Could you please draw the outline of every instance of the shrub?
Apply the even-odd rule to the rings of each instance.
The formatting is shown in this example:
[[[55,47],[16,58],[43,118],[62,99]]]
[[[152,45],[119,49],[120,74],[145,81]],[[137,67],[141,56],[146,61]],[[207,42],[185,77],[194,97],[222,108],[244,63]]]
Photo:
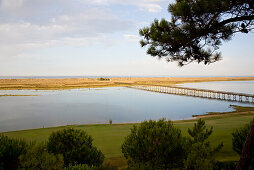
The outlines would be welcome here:
[[[248,133],[251,127],[252,121],[248,124],[247,124],[240,128],[235,130],[232,134],[232,147],[234,151],[240,155],[245,141]]]
[[[237,164],[237,162],[233,161],[229,161],[231,162],[216,162],[213,168],[213,170],[234,170]]]
[[[111,79],[107,78],[99,77],[101,78],[99,78],[96,80],[103,81],[109,81]]]
[[[93,165],[96,166],[100,166],[104,160],[104,156],[101,151],[100,151],[95,147],[92,144],[92,140],[91,136],[87,135],[85,131],[68,128],[70,129],[65,129],[57,131],[52,133],[49,138],[47,147],[49,152],[51,153],[58,154],[62,154],[64,158],[64,162],[65,166],[77,164],[88,164],[89,166]]]
[[[21,168],[24,169],[32,169],[51,170],[60,170],[62,169],[64,164],[62,155],[57,155],[51,154],[47,152],[47,148],[45,144],[41,143],[42,144],[36,144],[31,147],[27,152],[26,154],[20,156],[20,160]]]
[[[0,134],[0,169],[17,169],[19,165],[19,156],[25,153],[27,149],[28,144],[24,140],[12,139],[11,139],[8,137]]]
[[[240,155],[241,155],[242,149],[246,139],[249,131],[251,127],[252,123],[252,120],[251,122],[238,129],[235,130],[232,134],[232,147],[234,151]],[[254,170],[254,155],[252,155],[252,159],[250,163],[250,165]],[[254,151],[253,152],[254,154]]]
[[[185,146],[186,140],[182,136],[180,130],[174,127],[171,121],[167,121],[164,119],[156,121],[151,120],[142,122],[138,128],[135,124],[131,130],[131,134],[127,136],[122,146],[122,151],[124,156],[128,161],[129,167],[135,167],[138,169],[168,169],[179,168],[183,166],[183,161],[185,157]]]
[[[191,169],[206,170],[210,170],[214,168],[216,163],[215,158],[215,153],[216,153],[222,149],[223,145],[223,143],[219,144],[217,147],[213,148],[210,146],[210,142],[208,141],[207,141],[213,131],[213,128],[207,129],[205,125],[205,121],[201,119],[199,119],[192,129],[188,129],[188,132],[191,138],[189,138],[190,150],[188,151],[188,155],[186,160],[184,161],[185,169]]]
[[[86,164],[78,164],[74,165],[70,165],[63,170],[97,170],[93,167],[91,167]]]
[[[99,167],[90,166],[86,164],[78,164],[74,165],[71,165],[65,168],[64,170],[118,170],[118,168],[114,167],[109,164],[106,164]]]

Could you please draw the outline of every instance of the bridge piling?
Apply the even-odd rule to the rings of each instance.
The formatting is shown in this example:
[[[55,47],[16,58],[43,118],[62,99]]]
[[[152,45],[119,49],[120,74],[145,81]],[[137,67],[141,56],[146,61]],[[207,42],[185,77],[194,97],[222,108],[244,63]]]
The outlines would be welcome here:
[[[254,105],[254,95],[252,94],[248,94],[231,92],[219,91],[203,89],[188,88],[184,87],[168,86],[145,86],[139,85],[141,86],[132,86],[129,88],[134,88],[142,90],[151,91],[155,92],[171,94],[182,95],[197,97],[206,98],[223,100],[234,101],[250,103],[253,103]]]

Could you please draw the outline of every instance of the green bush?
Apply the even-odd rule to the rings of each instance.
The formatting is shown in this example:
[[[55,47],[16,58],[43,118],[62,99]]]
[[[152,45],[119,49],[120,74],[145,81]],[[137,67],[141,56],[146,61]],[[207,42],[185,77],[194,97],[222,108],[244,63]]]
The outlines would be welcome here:
[[[232,134],[232,147],[234,151],[240,155],[245,141],[248,133],[251,127],[252,121],[248,124],[247,124],[240,128],[235,130]]]
[[[213,131],[213,128],[207,129],[205,125],[205,121],[201,119],[199,119],[192,129],[188,129],[188,132],[191,138],[189,138],[189,142],[188,142],[190,146],[188,152],[188,154],[187,158],[184,162],[185,169],[190,170],[188,169],[201,170],[211,170],[215,167],[216,163],[215,158],[215,154],[221,150],[223,146],[223,143],[219,144],[217,147],[213,148],[210,146],[210,142],[208,140]]]
[[[59,170],[63,169],[64,162],[63,161],[63,156],[61,155],[56,155],[48,153],[47,150],[46,144],[42,143],[40,144],[36,144],[31,147],[27,152],[26,154],[20,156],[20,165],[21,163],[20,169],[31,169],[37,170],[35,169],[46,170]]]
[[[77,164],[87,164],[90,166],[99,166],[103,163],[104,157],[104,156],[101,151],[100,151],[95,147],[92,144],[92,139],[86,132],[82,130],[78,130],[71,128],[67,129],[65,129],[54,132],[50,135],[47,146],[49,153],[60,154],[62,154],[64,158],[64,162],[65,166],[69,166],[70,163],[72,165]]]
[[[101,78],[99,78],[96,80],[103,81],[109,81],[111,79],[107,78],[99,77]]]
[[[234,170],[237,164],[237,162],[233,161],[229,162],[216,162],[213,168],[213,170]]]
[[[23,140],[13,139],[11,139],[6,136],[0,134],[0,169],[8,170],[11,169],[17,169],[20,163],[19,160],[19,156],[25,153],[27,149],[28,143]]]
[[[65,168],[64,170],[118,170],[118,168],[114,167],[109,164],[106,164],[99,167],[91,166],[90,166],[86,164],[77,164],[75,165],[71,165]]]
[[[235,130],[232,134],[232,147],[234,151],[240,155],[241,155],[241,152],[246,139],[249,131],[251,127],[253,121],[252,121],[248,124],[247,124],[240,128]],[[252,159],[250,165],[252,168],[253,170],[254,168],[254,155],[252,155]]]
[[[128,161],[128,165],[133,168],[140,169],[168,169],[179,168],[183,167],[183,161],[185,157],[186,153],[185,144],[186,146],[186,140],[182,137],[181,132],[178,128],[174,127],[171,121],[167,121],[164,119],[156,121],[145,121],[140,124],[140,126],[135,126],[135,124],[131,130],[131,134],[127,136],[122,146],[122,151],[125,157]]]
[[[74,165],[70,165],[66,168],[63,170],[97,170],[93,167],[91,167],[86,164],[78,164]]]
[[[96,170],[117,170],[119,169],[115,166],[110,165],[112,164],[107,163],[102,165],[101,166],[96,168]]]

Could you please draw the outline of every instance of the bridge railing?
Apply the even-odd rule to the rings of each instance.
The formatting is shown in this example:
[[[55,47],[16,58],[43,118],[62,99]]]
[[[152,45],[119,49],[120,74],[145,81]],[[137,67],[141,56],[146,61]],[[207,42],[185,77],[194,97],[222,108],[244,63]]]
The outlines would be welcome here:
[[[134,88],[148,91],[152,91],[156,92],[172,94],[181,95],[191,96],[196,97],[207,98],[225,100],[242,102],[253,103],[254,105],[254,95],[252,94],[239,93],[223,91],[210,90],[206,89],[201,89],[191,88],[172,86],[130,86],[130,88]]]

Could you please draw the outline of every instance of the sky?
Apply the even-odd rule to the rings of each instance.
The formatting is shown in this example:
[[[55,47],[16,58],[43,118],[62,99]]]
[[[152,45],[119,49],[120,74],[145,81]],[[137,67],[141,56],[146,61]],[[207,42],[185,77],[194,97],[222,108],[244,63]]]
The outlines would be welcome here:
[[[171,15],[167,12],[168,4],[174,0],[0,0],[0,76],[107,76],[217,76],[254,76],[254,33],[235,35],[231,41],[224,42],[220,49],[222,53],[223,60],[207,66],[202,64],[193,63],[183,67],[178,67],[177,63],[169,63],[162,59],[157,59],[146,54],[146,48],[141,48],[139,41],[141,38],[138,33],[140,28],[150,25],[155,18],[159,19],[164,18],[169,20]]]

